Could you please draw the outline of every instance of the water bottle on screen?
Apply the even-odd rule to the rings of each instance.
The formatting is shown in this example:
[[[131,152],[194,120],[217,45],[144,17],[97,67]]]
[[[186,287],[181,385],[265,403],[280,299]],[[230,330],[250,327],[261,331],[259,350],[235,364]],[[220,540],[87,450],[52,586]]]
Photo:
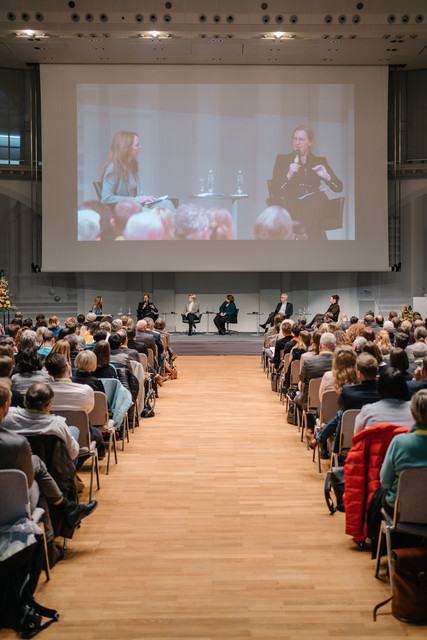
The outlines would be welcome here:
[[[242,194],[243,192],[243,174],[242,170],[238,170],[237,176],[236,187],[236,193],[238,194]]]
[[[207,183],[208,191],[209,193],[213,193],[214,191],[214,177],[213,170],[211,169],[208,174]]]

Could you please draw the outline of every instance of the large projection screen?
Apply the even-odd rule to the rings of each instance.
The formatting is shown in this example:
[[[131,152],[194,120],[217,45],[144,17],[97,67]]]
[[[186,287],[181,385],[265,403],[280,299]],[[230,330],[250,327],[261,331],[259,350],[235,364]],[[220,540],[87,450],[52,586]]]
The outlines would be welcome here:
[[[45,65],[41,67],[43,168],[43,270],[48,271],[375,271],[388,270],[386,126],[387,120],[387,67],[369,67],[133,66]],[[135,152],[138,167],[129,199],[125,196],[121,179],[107,192],[116,176],[108,159],[113,138],[120,141],[123,130],[141,145]],[[104,195],[119,194],[125,205],[138,199],[133,195],[167,196],[179,209],[165,209],[162,202],[130,213],[134,225],[112,234],[109,221],[118,215],[115,204]],[[211,220],[208,235],[182,235],[180,223],[197,206],[198,220]],[[233,226],[227,240],[214,238],[212,211],[224,208]],[[167,212],[171,234],[145,233],[153,220],[157,226],[157,205]],[[290,196],[290,176],[300,189],[294,201]],[[280,236],[282,215],[294,223]],[[213,171],[214,187],[208,193],[208,172]],[[305,143],[313,161],[301,159]],[[94,219],[101,228],[92,233]],[[143,221],[143,240],[137,235]],[[244,182],[237,186],[238,174]]]

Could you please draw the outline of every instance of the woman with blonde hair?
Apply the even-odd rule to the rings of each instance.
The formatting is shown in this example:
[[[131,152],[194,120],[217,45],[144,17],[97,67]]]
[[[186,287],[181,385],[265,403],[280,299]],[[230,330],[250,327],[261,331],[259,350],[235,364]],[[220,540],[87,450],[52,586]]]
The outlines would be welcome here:
[[[339,394],[342,388],[346,384],[354,384],[357,382],[356,367],[356,354],[350,345],[341,345],[335,349],[331,372],[327,371],[323,376],[319,391],[319,399],[325,391],[333,388]]]
[[[76,373],[71,378],[72,382],[82,384],[86,384],[91,387],[95,391],[105,392],[104,386],[101,380],[100,380],[92,374],[97,368],[97,356],[90,350],[85,350],[78,354],[75,360],[75,365]]]
[[[195,327],[195,323],[200,317],[199,309],[199,305],[196,301],[196,294],[193,293],[188,295],[188,301],[185,305],[183,315],[187,319],[189,327],[188,330],[188,335],[192,335],[192,332]]]
[[[51,353],[55,353],[57,352],[62,354],[65,358],[70,366],[71,370],[70,348],[68,341],[64,340],[58,340],[54,345],[52,348]]]
[[[389,331],[382,329],[376,335],[376,339],[375,341],[380,350],[383,355],[386,355],[390,353],[392,349]]]
[[[59,320],[57,316],[54,315],[49,318],[48,325],[48,329],[57,337],[58,334],[60,330],[60,325]]]

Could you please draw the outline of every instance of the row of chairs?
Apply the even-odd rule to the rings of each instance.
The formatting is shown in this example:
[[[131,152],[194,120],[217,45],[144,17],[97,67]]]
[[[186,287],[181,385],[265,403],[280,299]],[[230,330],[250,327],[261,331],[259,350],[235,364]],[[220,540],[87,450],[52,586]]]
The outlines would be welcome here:
[[[394,535],[405,534],[416,536],[420,539],[427,537],[427,468],[415,468],[405,470],[400,475],[393,519],[383,510],[379,537],[377,547],[375,570],[375,577],[379,577],[382,547],[385,539],[386,543],[388,566],[388,574],[393,594],[394,588],[392,577],[392,556]],[[334,390],[328,390],[323,393],[321,399],[319,394],[321,378],[309,381],[307,408],[297,423],[303,441],[304,432],[307,428],[307,415],[312,414],[319,415],[319,421],[315,428],[320,429],[328,423],[338,412],[338,393]],[[277,387],[277,392],[287,411],[293,395],[298,386],[300,367],[300,361],[289,362],[290,357],[287,353],[284,358],[284,366]],[[355,420],[360,411],[351,409],[343,412],[342,417],[338,451],[331,453],[330,467],[342,465],[342,460],[351,448],[354,431]],[[285,374],[290,365],[290,385],[286,390],[284,384]],[[313,452],[313,462],[318,451],[318,471],[322,472],[319,446]],[[273,373],[273,368],[267,363],[265,367],[266,374],[270,377]]]

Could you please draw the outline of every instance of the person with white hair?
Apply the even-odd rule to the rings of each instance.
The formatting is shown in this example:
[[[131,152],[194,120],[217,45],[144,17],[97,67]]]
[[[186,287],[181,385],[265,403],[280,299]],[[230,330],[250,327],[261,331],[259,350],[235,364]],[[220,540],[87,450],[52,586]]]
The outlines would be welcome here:
[[[156,214],[155,210],[148,210],[141,213],[132,215],[129,219],[124,230],[123,236],[125,240],[161,240],[165,239],[165,230],[161,218]]]
[[[316,378],[321,378],[326,371],[330,371],[332,367],[335,345],[336,347],[336,336],[332,333],[327,332],[322,334],[320,339],[319,354],[308,359],[304,360],[300,373],[300,380],[302,384],[302,395],[298,403],[300,409],[306,409],[307,405],[308,389],[310,380]],[[313,415],[307,415],[308,420],[307,427],[313,429],[315,419]]]
[[[100,222],[100,215],[91,209],[80,209],[78,212],[78,241],[95,241],[100,239],[99,236],[101,231]]]

